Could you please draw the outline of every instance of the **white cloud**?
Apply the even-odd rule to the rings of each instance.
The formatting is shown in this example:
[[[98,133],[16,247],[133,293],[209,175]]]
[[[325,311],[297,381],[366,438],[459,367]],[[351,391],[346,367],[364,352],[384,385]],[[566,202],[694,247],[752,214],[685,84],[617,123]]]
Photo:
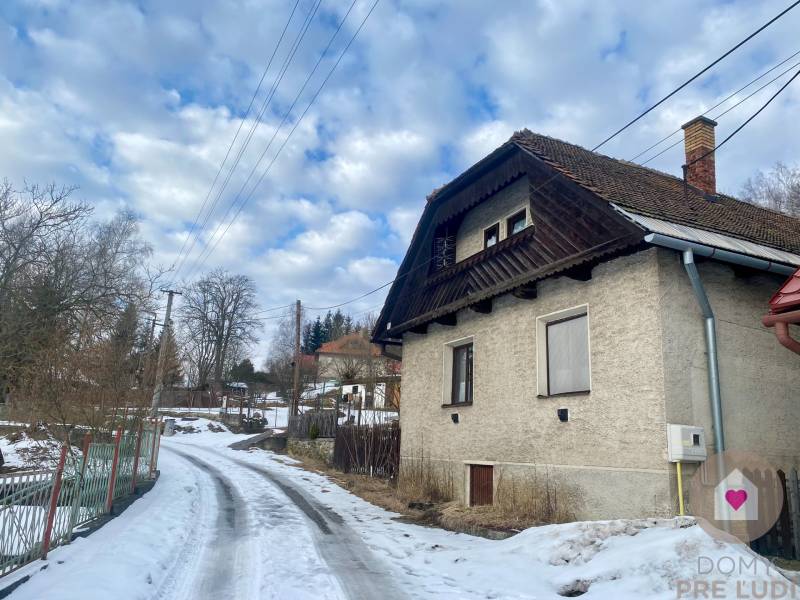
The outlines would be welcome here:
[[[525,127],[590,147],[785,7],[777,0],[759,3],[676,0],[672,3],[567,3],[550,0],[504,2],[406,0],[380,3],[354,45],[228,233],[205,264],[249,273],[257,282],[266,306],[301,299],[323,307],[350,298],[392,277],[413,232],[427,194],[509,138],[513,131]],[[109,2],[33,0],[0,10],[0,174],[16,183],[53,181],[81,187],[77,195],[95,204],[100,218],[123,206],[143,216],[142,232],[155,245],[157,261],[173,263],[241,119],[290,8],[278,0]],[[798,16],[790,13],[686,90],[602,150],[628,159],[793,51]],[[719,187],[735,192],[748,175],[778,159],[797,163],[799,91],[791,87],[717,156]],[[293,63],[189,260],[192,264],[236,195],[346,7],[324,3]],[[268,164],[369,5],[361,1],[261,165]],[[302,1],[259,97],[260,103],[312,3]],[[719,120],[719,140],[740,124],[778,85]],[[651,165],[677,173],[683,159],[680,144]],[[380,294],[351,306],[362,311]],[[246,135],[255,117],[249,115],[240,135]]]

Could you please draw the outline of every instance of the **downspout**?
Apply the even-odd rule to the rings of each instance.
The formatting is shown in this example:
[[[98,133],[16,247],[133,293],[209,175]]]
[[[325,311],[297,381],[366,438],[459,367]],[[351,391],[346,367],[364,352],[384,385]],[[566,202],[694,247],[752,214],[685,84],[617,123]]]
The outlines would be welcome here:
[[[708,378],[714,433],[715,452],[719,454],[725,450],[720,387],[720,380],[718,364],[715,319],[713,311],[696,267],[693,250],[688,248],[683,251],[683,264],[688,276],[703,316],[704,323],[708,369]]]
[[[774,327],[776,336],[778,340],[783,346],[796,353],[800,354],[800,341],[794,339],[789,330],[789,324],[796,324],[800,325],[800,309],[792,312],[770,315],[768,315],[762,318],[762,323],[767,327]]]

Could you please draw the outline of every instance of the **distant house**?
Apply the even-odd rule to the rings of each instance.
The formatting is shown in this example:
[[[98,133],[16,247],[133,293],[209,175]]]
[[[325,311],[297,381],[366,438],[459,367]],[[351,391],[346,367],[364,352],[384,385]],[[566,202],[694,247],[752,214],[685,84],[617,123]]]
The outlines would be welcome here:
[[[380,346],[373,344],[362,332],[355,332],[326,343],[319,347],[317,354],[320,378],[336,379],[342,386],[342,392],[346,400],[368,408],[399,408],[400,396],[400,362],[382,355]]]
[[[512,483],[555,487],[579,519],[674,515],[677,508],[676,470],[667,457],[667,423],[704,427],[711,452],[722,447],[752,451],[768,457],[776,468],[796,467],[800,461],[800,401],[800,363],[759,323],[765,302],[800,262],[800,220],[717,193],[713,149],[715,123],[702,117],[684,125],[687,164],[687,181],[524,130],[430,196],[373,333],[373,342],[402,357],[403,395],[401,465],[415,461],[449,471],[457,498],[468,504],[491,503]]]

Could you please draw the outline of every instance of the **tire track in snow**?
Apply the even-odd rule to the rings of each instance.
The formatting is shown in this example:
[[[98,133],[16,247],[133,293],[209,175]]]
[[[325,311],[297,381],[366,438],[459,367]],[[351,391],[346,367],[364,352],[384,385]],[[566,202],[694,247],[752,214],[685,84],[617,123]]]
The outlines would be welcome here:
[[[306,496],[305,492],[285,478],[264,467],[260,467],[246,461],[232,458],[213,452],[215,458],[222,458],[258,475],[282,491],[313,524],[314,539],[321,556],[339,582],[350,600],[372,600],[376,598],[383,600],[400,600],[406,598],[405,594],[396,587],[396,581],[386,569],[381,568],[382,562],[372,551],[356,532],[351,529],[340,515],[330,508]],[[209,449],[197,446],[197,449],[207,453],[213,453]]]
[[[192,464],[210,477],[213,483],[218,507],[213,533],[200,552],[201,556],[190,564],[183,564],[184,575],[182,585],[167,597],[194,600],[254,599],[258,596],[253,586],[255,579],[252,575],[257,568],[246,561],[252,557],[250,527],[248,516],[249,508],[230,480],[216,468],[206,462],[169,446],[169,450]]]
[[[195,526],[190,529],[185,539],[176,553],[174,559],[169,566],[165,567],[166,571],[157,590],[151,597],[155,600],[164,600],[174,598],[177,591],[185,583],[186,573],[191,571],[200,561],[201,550],[206,544],[210,535],[208,530],[205,526],[210,519],[209,510],[209,504],[205,485],[200,479],[196,470],[194,480],[197,493],[194,502],[197,508]]]

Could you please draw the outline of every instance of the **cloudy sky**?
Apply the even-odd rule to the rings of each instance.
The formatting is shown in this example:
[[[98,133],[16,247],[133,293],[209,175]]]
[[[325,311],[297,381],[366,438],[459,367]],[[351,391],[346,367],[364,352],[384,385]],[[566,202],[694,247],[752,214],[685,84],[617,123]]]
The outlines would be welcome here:
[[[179,265],[180,281],[217,265],[250,275],[258,284],[264,309],[301,299],[309,306],[325,306],[351,299],[393,278],[429,191],[447,181],[523,127],[591,147],[788,5],[789,1],[670,0],[665,2],[520,0],[380,0],[313,104],[299,120],[375,0],[96,0],[6,0],[0,3],[0,175],[20,187],[25,181],[79,186],[78,195],[94,205],[99,219],[125,208],[140,215],[142,235],[154,246],[158,263]],[[606,154],[629,159],[800,49],[800,7],[776,23],[674,99],[602,149]],[[796,82],[717,156],[718,188],[735,194],[749,175],[778,161],[800,162],[800,82]],[[737,126],[790,77],[789,73],[719,120],[718,141]],[[649,164],[678,175],[682,161],[681,143]],[[800,60],[800,55],[711,113],[712,117]],[[346,306],[356,316],[381,303],[383,291]],[[274,320],[265,322],[264,340],[253,353],[261,361]],[[249,104],[274,51],[274,58],[248,115]],[[212,184],[238,130],[240,134],[213,189]],[[188,235],[204,202],[198,228],[199,242]]]

